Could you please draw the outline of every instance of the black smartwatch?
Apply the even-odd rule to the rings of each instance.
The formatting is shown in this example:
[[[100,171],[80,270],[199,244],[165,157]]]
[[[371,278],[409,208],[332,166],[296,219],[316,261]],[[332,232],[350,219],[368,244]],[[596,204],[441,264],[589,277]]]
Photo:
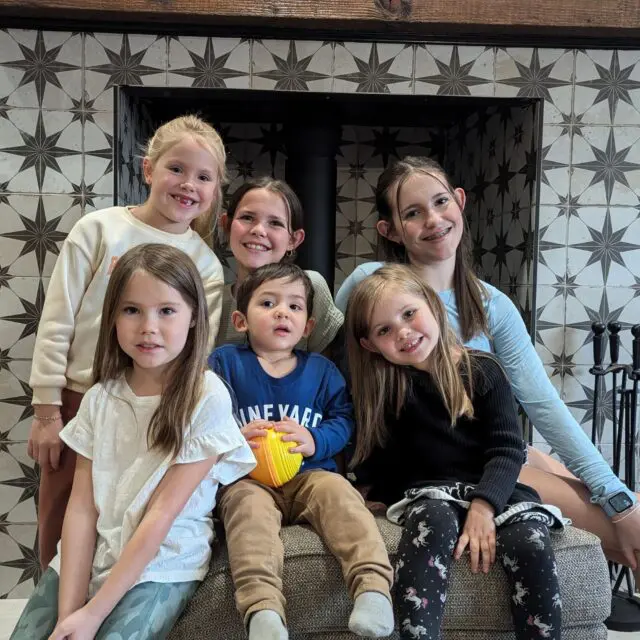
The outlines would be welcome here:
[[[635,502],[633,498],[629,496],[626,492],[621,491],[606,499],[601,505],[609,517],[612,517],[625,511],[632,506]]]

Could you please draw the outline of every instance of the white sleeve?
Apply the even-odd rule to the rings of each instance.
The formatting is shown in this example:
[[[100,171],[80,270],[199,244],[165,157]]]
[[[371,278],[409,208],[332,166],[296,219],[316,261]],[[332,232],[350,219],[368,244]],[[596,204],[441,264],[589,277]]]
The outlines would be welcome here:
[[[75,417],[67,423],[60,433],[61,440],[72,450],[90,460],[93,460],[94,426],[94,421],[91,416],[91,407],[95,394],[99,392],[99,387],[96,386],[87,391],[82,400],[78,411]]]
[[[61,393],[67,382],[66,378],[68,353],[75,330],[75,318],[85,293],[94,275],[90,256],[69,237],[64,242],[51,276],[38,328],[29,386],[33,389],[32,404],[61,404]]]
[[[207,302],[209,317],[209,336],[208,351],[212,351],[220,327],[223,302],[224,276],[222,266],[213,252],[210,252],[210,260],[209,267],[205,270],[201,270],[201,275],[203,282],[205,295]]]
[[[185,437],[182,449],[174,462],[181,464],[195,462],[217,456],[218,460],[211,470],[211,476],[222,484],[229,484],[246,475],[256,466],[256,460],[233,415],[232,402],[226,386],[214,373],[208,372],[206,376],[204,396],[197,408],[189,430]]]

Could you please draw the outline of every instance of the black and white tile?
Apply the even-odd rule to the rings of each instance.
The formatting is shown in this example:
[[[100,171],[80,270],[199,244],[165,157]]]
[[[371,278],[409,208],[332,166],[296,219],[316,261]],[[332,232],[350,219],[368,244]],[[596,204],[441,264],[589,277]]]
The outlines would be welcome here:
[[[233,38],[169,37],[168,85],[174,87],[215,88],[240,88],[245,89],[250,87],[251,42],[247,39]]]
[[[7,203],[0,203],[0,252],[3,264],[12,276],[50,276],[63,241],[72,227],[79,219],[82,213],[82,208],[71,195],[54,194],[41,195],[14,194],[7,196]]]
[[[415,61],[415,93],[456,96],[493,96],[495,92],[494,74],[495,52],[493,47],[447,45],[417,45]]]
[[[2,410],[2,425],[1,429],[2,451],[6,453],[8,444],[27,441],[33,412],[31,406],[31,392],[28,386],[28,381],[32,360],[20,357],[25,354],[18,349],[13,349],[4,342],[0,346],[0,406]]]
[[[537,285],[554,285],[560,288],[565,282],[567,271],[567,238],[569,218],[565,210],[558,206],[542,205],[539,209]]]
[[[167,85],[167,38],[153,35],[91,33],[85,35],[85,51],[84,55],[85,73],[85,97],[92,102],[97,110],[113,111],[115,107],[112,87],[121,85],[136,86],[136,85],[163,86]]]
[[[6,119],[0,119],[0,169],[8,191],[19,192],[39,192],[65,193],[69,191],[73,183],[79,183],[82,178],[83,165],[82,158],[82,124],[78,121],[74,121],[71,113],[64,111],[50,111],[16,108],[10,110]]]
[[[0,97],[5,98],[7,106],[23,108],[39,108],[61,110],[73,109],[76,103],[82,99],[82,80],[83,34],[64,32],[50,32],[23,30],[0,30]]]
[[[580,136],[574,136],[572,155],[571,195],[577,197],[578,204],[599,205],[620,205],[636,207],[640,204],[640,192],[638,188],[640,177],[640,127],[632,126],[619,127],[585,126]]]
[[[96,112],[84,126],[84,162],[83,183],[74,186],[74,192],[87,203],[96,195],[113,196],[113,140],[114,114],[110,112]]]
[[[252,59],[252,77],[251,86],[255,89],[289,91],[331,91],[332,80],[331,73],[333,62],[333,45],[319,41],[267,40],[255,40],[253,44]]]
[[[41,574],[37,557],[33,550],[36,546],[37,534],[37,527],[33,524],[0,524],[0,588],[5,598],[27,598],[31,593]]]
[[[49,278],[14,276],[10,281],[8,286],[0,288],[0,348],[8,351],[8,355],[13,358],[26,359],[31,359],[35,342],[35,337]]]
[[[640,125],[640,51],[581,50],[576,53],[576,74],[574,112],[585,125]]]
[[[570,115],[572,111],[573,85],[575,58],[574,50],[530,48],[500,48],[496,51],[495,74],[496,89],[495,96],[500,97],[540,98],[545,100],[545,124],[552,124],[562,122],[564,116]]]
[[[414,70],[414,47],[410,45],[386,43],[361,43],[335,43],[332,92],[343,92],[401,94],[412,93],[412,82]]]
[[[568,232],[568,260],[567,273],[569,277],[574,277],[577,286],[616,287],[632,288],[636,283],[636,278],[640,270],[640,211],[633,208],[620,207],[614,208],[585,206],[581,208],[579,214],[569,219]]]
[[[572,134],[566,127],[550,124],[543,127],[543,135],[541,153],[541,172],[539,201],[541,205],[552,205],[561,204],[569,200],[570,194],[570,168],[572,153]]]

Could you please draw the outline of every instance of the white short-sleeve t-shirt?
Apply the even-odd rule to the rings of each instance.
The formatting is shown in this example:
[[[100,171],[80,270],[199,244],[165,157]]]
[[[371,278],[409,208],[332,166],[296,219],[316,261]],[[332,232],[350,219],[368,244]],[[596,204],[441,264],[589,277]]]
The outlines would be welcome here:
[[[170,529],[157,554],[144,570],[137,582],[179,582],[203,579],[208,569],[213,531],[211,512],[214,506],[218,485],[231,483],[248,473],[255,465],[255,459],[233,416],[231,399],[224,383],[209,370],[205,375],[203,393],[184,437],[183,447],[177,457],[149,449],[147,445],[147,428],[161,396],[139,397],[134,394],[124,377],[110,383],[93,385],[85,394],[77,415],[60,433],[61,439],[73,450],[92,461],[92,474],[95,505],[98,511],[96,548],[93,563],[89,593],[92,597],[103,583],[144,516],[147,505],[158,485],[171,465],[199,461],[218,455],[218,461],[194,492]],[[59,556],[50,565],[59,572]]]

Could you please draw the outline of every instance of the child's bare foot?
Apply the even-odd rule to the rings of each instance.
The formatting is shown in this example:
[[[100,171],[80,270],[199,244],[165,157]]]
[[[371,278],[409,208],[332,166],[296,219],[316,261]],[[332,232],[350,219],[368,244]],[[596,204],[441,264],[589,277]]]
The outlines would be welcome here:
[[[391,635],[394,629],[394,619],[392,606],[390,601],[386,596],[381,593],[372,591],[362,593],[356,597],[354,605],[349,621],[348,626],[351,632],[362,637],[375,638],[382,638]]]

